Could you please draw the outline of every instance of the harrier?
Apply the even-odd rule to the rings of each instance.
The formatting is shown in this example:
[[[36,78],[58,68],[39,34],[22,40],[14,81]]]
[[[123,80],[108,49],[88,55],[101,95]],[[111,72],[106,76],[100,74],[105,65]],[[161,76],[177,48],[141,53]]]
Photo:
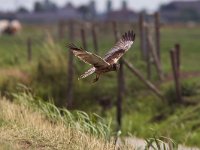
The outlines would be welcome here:
[[[70,44],[68,45],[69,49],[73,52],[73,54],[81,60],[89,64],[94,66],[91,68],[82,75],[81,75],[79,79],[85,78],[90,75],[94,73],[96,73],[96,78],[92,81],[94,82],[98,81],[99,78],[101,74],[112,71],[116,71],[119,70],[120,65],[117,63],[119,59],[126,53],[133,43],[135,39],[135,33],[134,35],[133,31],[129,31],[123,35],[121,39],[117,42],[113,48],[106,54],[104,58],[102,58],[99,56],[95,54],[84,50],[84,49],[76,47],[74,44]]]

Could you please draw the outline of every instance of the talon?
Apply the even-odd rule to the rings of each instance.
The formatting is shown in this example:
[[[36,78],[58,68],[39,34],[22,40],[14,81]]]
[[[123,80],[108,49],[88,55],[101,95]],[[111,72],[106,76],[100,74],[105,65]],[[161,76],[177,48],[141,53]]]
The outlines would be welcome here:
[[[98,80],[99,79],[95,78],[92,83],[94,83],[98,81]]]
[[[98,81],[99,79],[99,75],[96,75],[96,77],[93,81],[92,83],[94,83]]]

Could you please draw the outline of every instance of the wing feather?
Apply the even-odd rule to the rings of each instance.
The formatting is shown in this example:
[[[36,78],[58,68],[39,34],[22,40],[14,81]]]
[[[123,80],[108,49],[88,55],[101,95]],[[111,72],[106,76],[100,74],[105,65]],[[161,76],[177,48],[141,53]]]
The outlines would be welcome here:
[[[101,67],[105,67],[109,65],[109,63],[104,60],[99,56],[90,52],[84,50],[84,49],[76,47],[74,44],[69,44],[68,47],[73,53],[74,55],[84,62],[89,64],[92,65],[97,68]]]
[[[128,33],[126,33],[123,35],[122,36],[122,37],[109,52],[105,55],[104,60],[110,64],[112,64],[117,63],[117,62],[131,46],[133,43],[135,39],[135,33],[134,35],[133,31],[128,31]]]

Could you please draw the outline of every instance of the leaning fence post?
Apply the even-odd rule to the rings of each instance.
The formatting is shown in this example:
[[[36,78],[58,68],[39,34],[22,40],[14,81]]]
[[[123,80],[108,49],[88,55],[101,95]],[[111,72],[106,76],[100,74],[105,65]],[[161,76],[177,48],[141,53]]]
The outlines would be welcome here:
[[[95,53],[98,54],[98,47],[97,34],[97,30],[95,24],[93,24],[92,27],[92,34],[94,49]]]
[[[116,103],[117,107],[116,105],[117,109],[116,107],[117,111],[117,115],[116,117],[118,126],[117,127],[118,132],[121,128],[122,124],[122,105],[125,87],[124,74],[123,63],[122,58],[119,60],[120,68],[117,75],[118,87],[117,94],[118,92],[117,99],[117,105]],[[115,40],[117,42],[119,39],[119,33],[117,29],[117,25],[116,22],[113,22],[113,28]]]
[[[32,39],[29,37],[27,40],[27,59],[30,63],[32,60]]]
[[[173,73],[174,79],[175,84],[176,96],[178,102],[182,102],[181,86],[179,78],[179,73],[177,57],[180,57],[178,56],[177,55],[177,50],[175,49],[171,49],[170,52],[171,61]]]
[[[134,66],[129,63],[124,59],[123,58],[123,62],[126,67],[127,65],[127,69],[128,67],[130,71],[143,82],[144,82],[147,87],[154,92],[157,96],[163,100],[164,100],[164,97],[161,92],[157,89],[155,85],[150,82],[150,81],[145,79],[145,77],[141,74],[143,73],[139,73],[141,72],[134,67]]]
[[[149,53],[151,53],[152,57],[153,57],[156,69],[157,69],[158,75],[161,81],[164,79],[164,75],[163,73],[161,64],[158,58],[158,56],[156,52],[154,44],[152,40],[152,37],[150,36],[150,32],[148,27],[146,26],[145,30],[146,28],[146,32],[147,44],[149,49]]]
[[[161,61],[161,57],[160,54],[161,56],[160,51],[160,16],[158,12],[157,11],[154,15],[155,19],[155,31],[156,45],[156,50],[159,61]]]
[[[69,109],[73,108],[72,107],[73,99],[73,77],[74,71],[73,66],[74,68],[73,63],[73,54],[71,50],[69,50],[68,55],[68,71],[67,86],[67,92],[66,90],[67,97],[66,95],[67,101],[65,102],[67,102],[65,106]],[[70,42],[74,42],[74,23],[75,22],[71,21],[69,23],[69,38]]]

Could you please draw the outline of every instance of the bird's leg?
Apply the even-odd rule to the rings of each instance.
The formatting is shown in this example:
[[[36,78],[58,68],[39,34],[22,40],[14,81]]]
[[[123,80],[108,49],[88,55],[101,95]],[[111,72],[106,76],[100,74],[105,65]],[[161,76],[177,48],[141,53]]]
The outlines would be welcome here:
[[[96,77],[93,81],[93,83],[97,82],[99,80],[100,74],[96,74]]]

